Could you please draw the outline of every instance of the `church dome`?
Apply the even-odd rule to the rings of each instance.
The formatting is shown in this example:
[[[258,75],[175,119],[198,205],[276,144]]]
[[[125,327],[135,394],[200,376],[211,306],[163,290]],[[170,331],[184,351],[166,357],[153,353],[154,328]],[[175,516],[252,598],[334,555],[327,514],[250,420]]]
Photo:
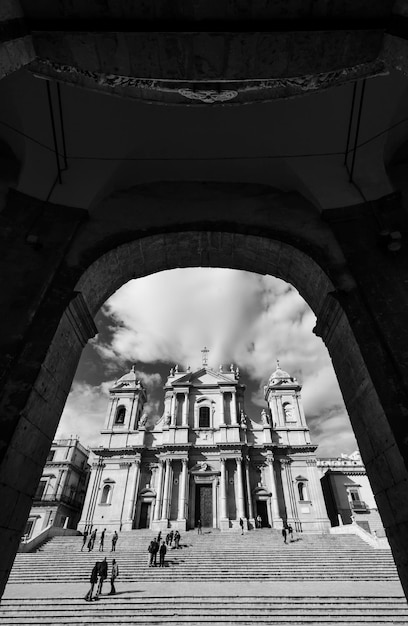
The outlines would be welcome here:
[[[135,366],[132,366],[131,370],[118,379],[114,384],[112,388],[125,387],[142,387],[141,381],[137,378],[136,374],[136,370]]]
[[[293,382],[296,380],[289,373],[285,371],[280,368],[279,361],[277,361],[277,367],[275,371],[271,375],[268,382],[269,385],[273,385]]]

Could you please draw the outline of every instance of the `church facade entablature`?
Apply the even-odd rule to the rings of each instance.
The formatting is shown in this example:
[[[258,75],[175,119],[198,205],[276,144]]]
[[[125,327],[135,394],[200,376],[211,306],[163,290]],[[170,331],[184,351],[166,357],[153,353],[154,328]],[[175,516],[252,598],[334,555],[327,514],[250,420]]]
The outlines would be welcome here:
[[[111,388],[105,428],[101,435],[101,446],[94,449],[94,456],[104,459],[104,467],[97,463],[93,468],[83,518],[113,529],[150,528],[155,531],[170,528],[185,529],[195,527],[199,518],[202,525],[225,530],[239,528],[240,518],[248,528],[255,527],[255,520],[260,517],[264,526],[281,528],[283,523],[290,523],[299,530],[324,531],[329,525],[318,480],[313,478],[316,445],[311,447],[309,433],[301,404],[301,387],[293,377],[279,368],[271,376],[265,390],[266,405],[256,420],[248,416],[245,409],[245,390],[238,367],[234,365],[213,369],[205,363],[197,371],[173,366],[164,386],[164,407],[162,417],[154,422],[142,409],[148,397],[133,368]],[[97,498],[90,496],[103,490],[107,476],[114,481],[115,487],[109,494],[109,505],[101,508]],[[314,494],[307,512],[305,495]]]

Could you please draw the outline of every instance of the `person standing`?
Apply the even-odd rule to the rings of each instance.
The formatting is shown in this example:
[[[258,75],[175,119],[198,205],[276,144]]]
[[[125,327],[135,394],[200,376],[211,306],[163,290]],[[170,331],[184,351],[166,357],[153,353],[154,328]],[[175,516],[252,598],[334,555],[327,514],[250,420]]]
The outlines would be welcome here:
[[[111,589],[109,593],[111,595],[117,594],[116,593],[116,589],[114,583],[116,579],[119,575],[119,569],[115,559],[113,559],[112,564],[110,581],[111,585]]]
[[[91,534],[90,541],[91,539],[91,548],[89,549],[93,550],[96,539],[97,529],[94,529]]]
[[[245,534],[244,533],[244,523],[242,518],[239,519],[239,524],[241,528],[241,535]]]
[[[159,549],[159,567],[164,567],[165,560],[165,556],[167,551],[167,548],[164,540],[162,542]]]
[[[106,527],[102,532],[100,538],[99,547],[99,551],[103,551],[104,547],[104,540],[106,531]]]
[[[88,531],[86,529],[83,534],[83,541],[81,549],[82,552],[86,544],[88,535]]]
[[[103,561],[99,563],[99,567],[98,572],[99,579],[97,591],[95,595],[94,600],[98,600],[100,595],[102,594],[102,592],[103,584],[107,577],[108,573],[108,568],[106,556]]]
[[[116,549],[116,545],[118,538],[118,534],[116,530],[115,529],[112,539],[112,544],[111,551],[115,551]]]
[[[157,566],[157,554],[159,550],[159,545],[156,539],[157,538],[155,538],[152,543],[152,547],[153,561],[154,566]]]
[[[174,532],[172,529],[169,534],[170,540],[170,548],[173,541],[174,533]]]
[[[178,549],[180,548],[179,544],[181,537],[181,536],[178,530],[176,530],[174,536],[175,548]]]
[[[197,524],[197,534],[202,534],[202,526],[201,519],[198,519]]]
[[[91,586],[84,599],[87,601],[91,601],[92,600],[92,596],[95,584],[97,584],[99,567],[100,563],[96,562],[92,570],[90,578],[90,582]]]
[[[285,525],[282,529],[282,534],[285,545],[287,542],[287,531]]]
[[[262,526],[262,519],[260,515],[258,513],[257,519],[256,517],[257,527],[259,530]]]
[[[154,555],[153,548],[154,541],[152,540],[149,545],[148,548],[149,557],[148,558],[148,565],[149,567],[153,566]]]

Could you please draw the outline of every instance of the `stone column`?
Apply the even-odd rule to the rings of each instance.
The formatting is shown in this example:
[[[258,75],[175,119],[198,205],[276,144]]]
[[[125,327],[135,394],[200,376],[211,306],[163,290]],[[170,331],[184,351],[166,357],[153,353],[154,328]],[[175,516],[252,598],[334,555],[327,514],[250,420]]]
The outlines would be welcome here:
[[[187,473],[187,459],[181,459],[182,467],[180,482],[179,494],[178,509],[178,517],[177,515],[178,520],[182,520],[186,519],[186,495]]]
[[[133,473],[132,480],[130,488],[130,499],[128,511],[128,521],[133,523],[135,506],[136,503],[139,484],[140,474],[140,461],[135,459],[133,466]]]
[[[61,485],[63,485],[63,477],[66,470],[59,470],[59,472],[57,480],[55,486],[53,495],[57,498],[61,495],[62,489]]]
[[[226,520],[228,518],[227,513],[227,501],[226,478],[226,462],[225,458],[220,460],[221,464],[220,489],[220,519]]]
[[[236,397],[236,393],[232,391],[231,396],[231,424],[235,425],[238,423],[237,420],[237,416]]]
[[[189,393],[185,391],[184,398],[183,410],[182,421],[182,425],[187,427],[188,423],[189,401]]]
[[[220,396],[221,405],[220,406],[220,424],[221,426],[225,425],[225,421],[224,402],[224,394],[223,390],[219,390],[221,391]]]
[[[242,462],[240,458],[236,458],[237,478],[237,512],[239,517],[243,519],[246,517],[245,510],[244,500],[243,481],[242,466]]]
[[[168,519],[169,498],[170,482],[171,468],[171,464],[170,459],[167,458],[165,464],[165,475],[164,488],[163,497],[162,514],[161,519],[164,520]]]
[[[254,519],[253,506],[251,489],[250,482],[249,464],[249,460],[247,457],[245,460],[245,471],[246,485],[248,504],[248,513],[249,519]]]
[[[162,490],[163,480],[164,466],[164,462],[160,458],[159,463],[159,474],[157,488],[156,499],[154,513],[154,521],[158,521],[161,517]]]
[[[273,462],[273,458],[269,457],[267,461],[269,468],[271,487],[272,496],[271,497],[271,509],[273,521],[274,521],[280,518],[279,512],[279,508],[277,494],[276,482],[275,478]]]

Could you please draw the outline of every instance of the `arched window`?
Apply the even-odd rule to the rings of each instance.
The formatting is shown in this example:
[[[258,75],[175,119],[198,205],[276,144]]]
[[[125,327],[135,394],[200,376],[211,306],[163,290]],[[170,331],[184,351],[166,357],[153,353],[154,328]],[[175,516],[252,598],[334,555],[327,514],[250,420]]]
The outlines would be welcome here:
[[[101,497],[100,504],[111,504],[112,492],[113,489],[111,484],[105,484],[103,488]]]
[[[122,405],[117,408],[115,419],[115,424],[124,424],[126,412],[126,410],[125,406]]]
[[[210,426],[210,408],[207,406],[201,406],[199,410],[199,428],[209,428]]]

